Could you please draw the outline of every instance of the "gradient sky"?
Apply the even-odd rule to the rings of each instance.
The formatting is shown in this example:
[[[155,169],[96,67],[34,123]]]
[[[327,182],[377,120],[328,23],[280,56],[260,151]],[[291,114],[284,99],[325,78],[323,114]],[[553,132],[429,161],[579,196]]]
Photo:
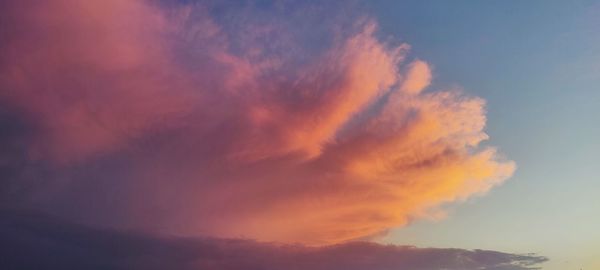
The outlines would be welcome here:
[[[62,268],[116,269],[176,266],[180,269],[281,269],[386,269],[392,267],[422,269],[529,269],[541,262],[544,269],[600,269],[600,176],[598,172],[600,123],[600,1],[344,1],[327,3],[251,1],[245,2],[130,0],[83,1],[73,0],[0,2],[0,149],[0,217],[0,234],[8,240],[0,248],[11,253],[7,261],[15,267],[35,268],[47,262]],[[38,265],[26,263],[29,251],[39,257]],[[134,254],[154,255],[156,264]],[[117,243],[127,243],[123,249],[110,250]],[[72,251],[83,257],[71,262]]]
[[[598,168],[600,145],[597,141],[600,136],[600,3],[596,1],[437,1],[432,2],[412,1],[377,1],[370,6],[380,21],[382,32],[409,40],[415,53],[434,64],[435,75],[434,84],[457,84],[488,101],[488,132],[493,143],[501,146],[503,152],[518,164],[518,169],[511,179],[485,196],[453,208],[448,218],[432,222],[420,221],[412,226],[395,230],[384,242],[409,242],[422,246],[447,246],[493,248],[515,252],[533,251],[549,256],[551,260],[544,264],[544,269],[600,269],[600,175]]]

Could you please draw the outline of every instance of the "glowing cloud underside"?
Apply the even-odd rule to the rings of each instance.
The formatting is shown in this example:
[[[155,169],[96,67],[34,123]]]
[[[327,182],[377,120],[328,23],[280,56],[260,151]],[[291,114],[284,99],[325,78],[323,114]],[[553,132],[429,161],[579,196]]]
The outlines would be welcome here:
[[[407,223],[410,219],[436,215],[436,206],[484,193],[513,174],[514,162],[499,159],[494,148],[477,147],[487,136],[483,131],[485,120],[484,100],[452,91],[422,91],[431,83],[431,67],[423,60],[405,61],[408,45],[393,46],[376,38],[376,24],[366,19],[342,30],[331,26],[331,40],[320,48],[304,48],[301,34],[293,34],[293,29],[270,22],[250,24],[233,34],[202,6],[166,7],[135,0],[63,1],[24,1],[4,8],[7,21],[20,29],[4,33],[0,67],[0,102],[12,105],[36,132],[27,138],[28,162],[41,162],[61,176],[34,189],[31,194],[53,192],[51,196],[30,196],[45,202],[51,212],[66,201],[105,198],[103,192],[111,189],[110,199],[78,204],[81,210],[65,212],[87,222],[189,234],[322,244],[367,237]],[[84,185],[104,187],[85,194],[80,193]],[[127,166],[106,165],[106,160],[118,160]],[[109,213],[97,218],[99,212]]]

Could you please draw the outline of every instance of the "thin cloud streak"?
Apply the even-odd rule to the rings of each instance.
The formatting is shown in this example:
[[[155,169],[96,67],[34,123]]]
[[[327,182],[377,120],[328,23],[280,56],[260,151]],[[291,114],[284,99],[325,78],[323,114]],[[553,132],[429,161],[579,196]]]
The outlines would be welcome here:
[[[27,212],[1,210],[0,235],[3,240],[0,244],[0,258],[4,268],[9,269],[144,269],[213,270],[255,269],[328,270],[376,270],[380,269],[449,270],[521,270],[534,269],[548,259],[532,254],[521,255],[483,250],[421,248],[359,242],[320,247],[311,247],[270,243],[263,243],[250,240],[207,238],[173,238],[156,236],[139,233],[97,229],[69,223],[55,218]]]

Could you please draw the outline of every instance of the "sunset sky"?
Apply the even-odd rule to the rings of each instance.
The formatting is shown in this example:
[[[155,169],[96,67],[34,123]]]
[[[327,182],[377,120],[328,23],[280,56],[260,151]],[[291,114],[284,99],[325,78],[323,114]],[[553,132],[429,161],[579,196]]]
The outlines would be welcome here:
[[[488,111],[487,132],[493,145],[498,145],[504,154],[516,162],[518,168],[512,178],[483,197],[452,207],[448,217],[435,222],[417,222],[412,226],[396,230],[387,237],[385,243],[406,241],[421,246],[434,246],[495,249],[518,252],[536,252],[549,257],[550,261],[544,264],[544,269],[600,269],[600,195],[600,176],[598,169],[600,146],[597,140],[600,136],[600,3],[596,1],[511,1],[481,2],[467,1],[437,2],[433,6],[419,1],[397,3],[377,2],[372,9],[379,18],[381,30],[410,41],[413,52],[434,65],[435,81],[441,85],[458,84],[468,92],[486,99]]]
[[[0,269],[421,269],[555,270],[600,268],[600,157],[600,1],[270,1],[62,0],[0,1],[0,238]]]

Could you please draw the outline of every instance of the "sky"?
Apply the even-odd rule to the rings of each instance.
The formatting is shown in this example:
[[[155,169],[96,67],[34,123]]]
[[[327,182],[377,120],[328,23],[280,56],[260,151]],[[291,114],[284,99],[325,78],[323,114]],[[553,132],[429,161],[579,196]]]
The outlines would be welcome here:
[[[424,246],[442,246],[494,248],[515,252],[533,251],[551,257],[543,269],[597,269],[600,265],[600,234],[597,229],[600,225],[600,197],[596,194],[600,187],[600,176],[597,169],[599,147],[600,123],[597,118],[600,113],[599,73],[600,69],[600,4],[596,1],[528,1],[516,3],[511,1],[485,2],[460,1],[428,3],[391,1],[375,3],[371,8],[380,20],[381,31],[409,40],[415,53],[433,63],[437,81],[441,84],[458,84],[469,92],[486,99],[488,103],[488,124],[486,130],[494,144],[500,145],[502,152],[516,162],[518,168],[512,178],[485,196],[452,208],[447,218],[431,222],[425,221],[393,232],[385,242],[407,241]]]
[[[431,1],[335,1],[326,3],[290,1],[190,1],[122,0],[92,1],[65,0],[45,1],[28,0],[0,2],[0,225],[2,260],[12,269],[60,268],[65,269],[348,269],[595,269],[600,267],[600,210],[598,161],[600,128],[596,115],[600,115],[600,1]]]

